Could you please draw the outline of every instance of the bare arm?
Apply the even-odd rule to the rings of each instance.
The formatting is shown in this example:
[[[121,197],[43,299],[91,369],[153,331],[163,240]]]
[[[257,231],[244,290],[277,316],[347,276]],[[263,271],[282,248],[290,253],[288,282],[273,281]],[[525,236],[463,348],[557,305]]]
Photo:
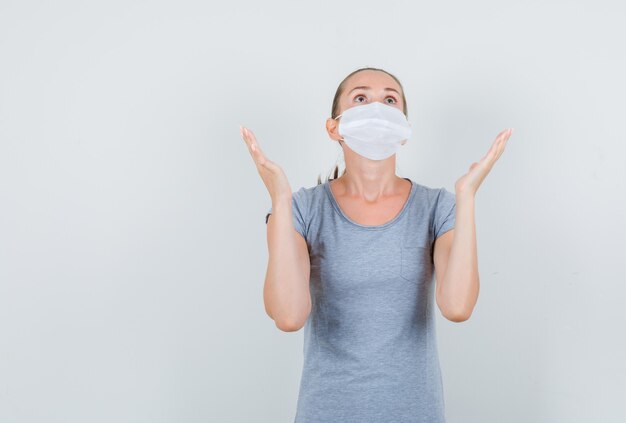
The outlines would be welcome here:
[[[305,240],[299,232],[295,230],[292,219],[292,199],[290,197],[275,201],[267,222],[267,240],[269,253],[268,264],[264,287],[264,300],[266,312],[275,322],[277,327],[284,331],[296,331],[303,327],[311,310],[311,301],[309,288],[310,264],[308,248]]]
[[[277,327],[284,331],[297,331],[305,324],[311,309],[311,301],[309,289],[310,262],[306,241],[295,228],[293,222],[292,191],[287,178],[281,167],[267,158],[261,149],[253,132],[242,126],[240,130],[242,138],[245,142],[261,178],[272,200],[272,211],[267,222],[267,240],[269,253],[268,266],[265,279],[263,294],[266,313],[274,320]]]
[[[436,287],[436,302],[445,318],[454,322],[461,322],[468,320],[477,302],[479,291],[479,278],[477,257],[476,232],[474,218],[474,204],[473,197],[464,197],[457,195],[456,220],[454,229],[448,231],[436,239],[433,256],[435,265]]]
[[[504,151],[505,146],[514,129],[510,128],[499,133],[486,155],[478,162],[472,163],[468,172],[456,181],[455,185],[456,205],[455,228],[445,233],[436,239],[433,256],[435,265],[436,285],[436,301],[443,315],[451,321],[460,322],[468,320],[477,302],[479,291],[479,281],[476,238],[475,215],[475,198],[477,190]]]

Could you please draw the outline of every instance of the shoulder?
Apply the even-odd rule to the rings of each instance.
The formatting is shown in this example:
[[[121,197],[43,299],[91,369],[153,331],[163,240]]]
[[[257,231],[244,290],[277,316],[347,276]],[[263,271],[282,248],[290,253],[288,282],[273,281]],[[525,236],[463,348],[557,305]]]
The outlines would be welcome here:
[[[415,182],[415,185],[417,189],[416,195],[419,196],[421,201],[429,205],[429,208],[434,209],[444,208],[455,202],[455,194],[444,187],[431,187]]]
[[[319,202],[320,198],[324,193],[324,188],[323,184],[319,184],[314,186],[301,186],[296,190],[292,192],[292,198],[297,204],[303,208],[309,208]]]

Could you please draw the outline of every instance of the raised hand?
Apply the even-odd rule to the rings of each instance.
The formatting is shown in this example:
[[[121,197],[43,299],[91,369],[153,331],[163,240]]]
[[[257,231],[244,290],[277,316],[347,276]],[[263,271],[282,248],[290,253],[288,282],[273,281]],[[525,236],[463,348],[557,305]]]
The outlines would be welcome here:
[[[513,132],[513,128],[509,128],[499,133],[491,147],[485,156],[478,162],[474,162],[470,167],[468,172],[456,181],[455,188],[456,193],[461,194],[475,195],[479,187],[494,165],[503,152],[507,141]]]
[[[286,176],[281,167],[267,158],[260,148],[255,136],[250,130],[240,125],[240,132],[242,137],[246,144],[258,171],[268,191],[273,202],[279,199],[286,198],[291,198],[292,192],[290,185]]]

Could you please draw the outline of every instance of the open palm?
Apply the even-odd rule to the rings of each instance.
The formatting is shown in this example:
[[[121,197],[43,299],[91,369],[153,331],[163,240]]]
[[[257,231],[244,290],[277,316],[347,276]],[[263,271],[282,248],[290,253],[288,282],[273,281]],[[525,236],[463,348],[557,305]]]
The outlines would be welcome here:
[[[513,132],[513,128],[508,128],[498,134],[494,142],[488,152],[480,161],[472,163],[468,172],[456,181],[455,186],[456,193],[465,193],[475,195],[479,187],[503,152],[507,141]]]
[[[281,167],[267,158],[260,148],[255,135],[248,129],[242,126],[240,130],[241,135],[247,146],[256,166],[257,170],[263,181],[273,201],[282,198],[290,198],[292,194],[291,188],[287,178]]]

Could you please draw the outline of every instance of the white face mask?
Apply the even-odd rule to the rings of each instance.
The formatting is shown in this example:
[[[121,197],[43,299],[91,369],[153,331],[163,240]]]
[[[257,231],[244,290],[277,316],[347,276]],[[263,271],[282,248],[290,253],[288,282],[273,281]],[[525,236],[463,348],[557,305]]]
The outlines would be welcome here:
[[[358,154],[372,160],[380,160],[385,159],[396,153],[402,142],[411,136],[411,126],[403,112],[396,108],[379,102],[373,102],[363,105],[355,106],[348,109],[334,119],[341,117],[338,127],[338,132],[349,147]]]

